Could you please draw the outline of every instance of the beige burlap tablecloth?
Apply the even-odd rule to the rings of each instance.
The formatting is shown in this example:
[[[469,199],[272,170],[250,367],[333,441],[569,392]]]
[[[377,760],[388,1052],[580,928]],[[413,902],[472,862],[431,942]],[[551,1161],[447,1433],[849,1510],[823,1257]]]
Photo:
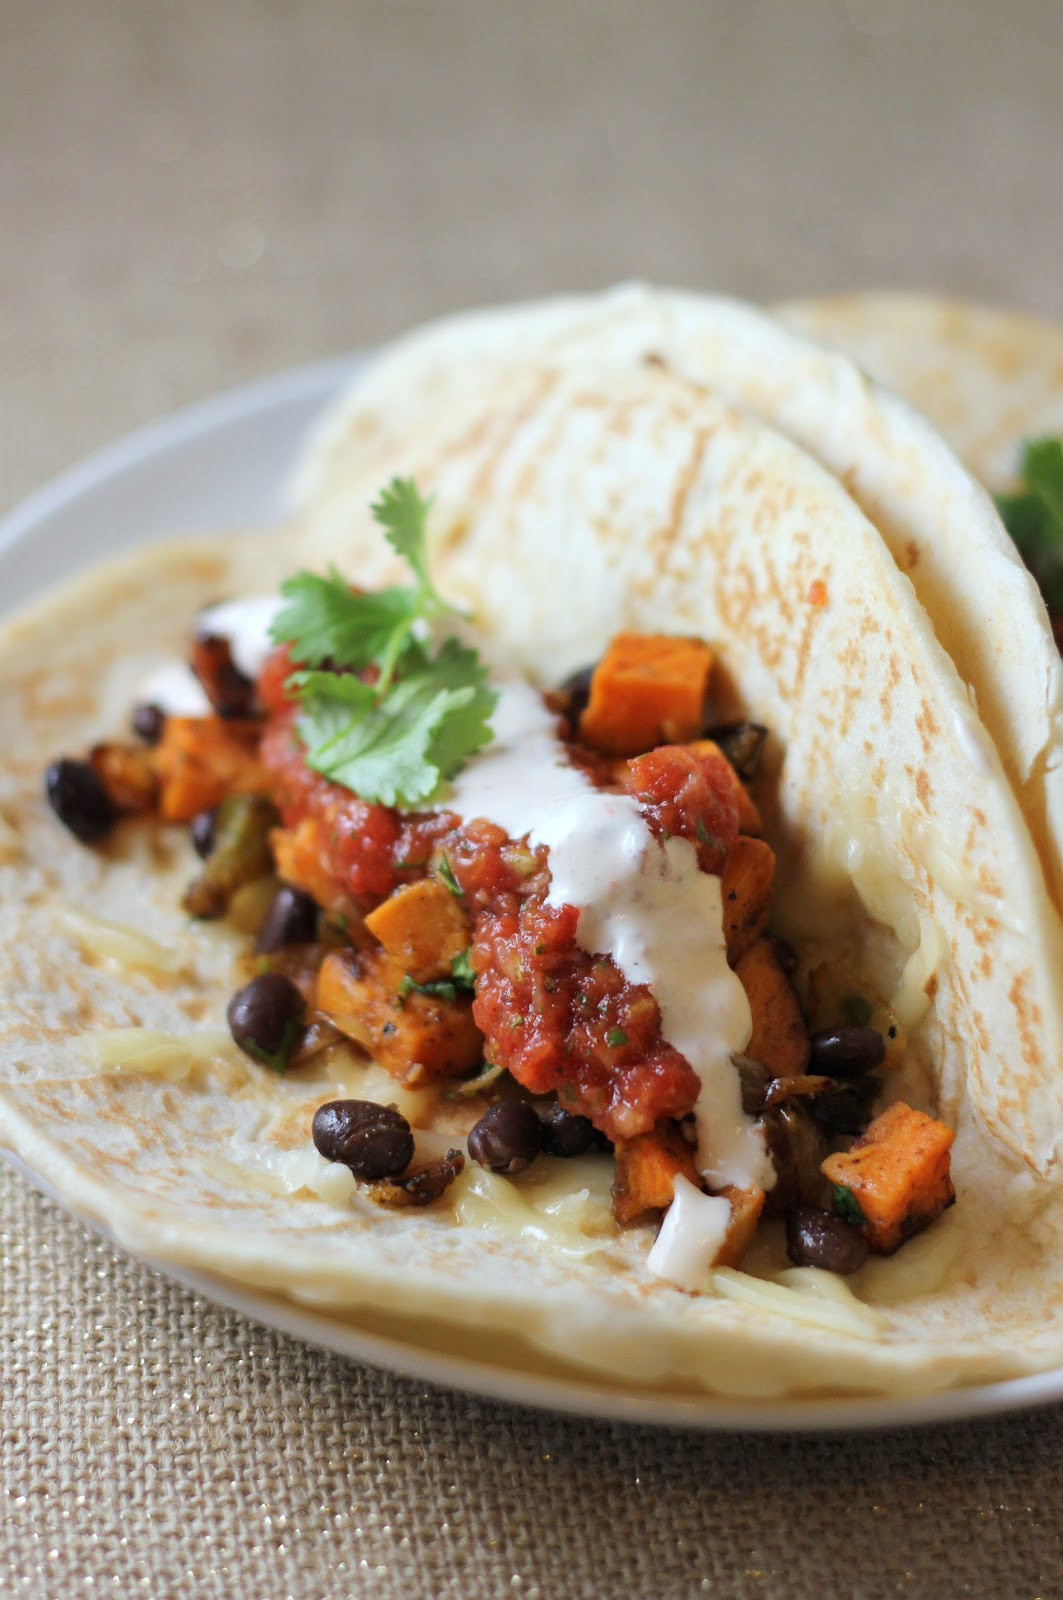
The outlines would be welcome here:
[[[869,0],[509,3],[337,0],[0,0],[0,510],[85,451],[180,403],[289,363],[372,343],[429,314],[460,305],[644,276],[763,297],[876,285],[949,289],[1060,316],[1063,9],[1045,0],[998,4]],[[346,1596],[639,1596],[1056,1596],[1063,1593],[1063,1411],[854,1438],[700,1436],[561,1418],[470,1398],[339,1361],[211,1306],[104,1246],[4,1169],[0,1175],[0,1594],[339,1600]]]

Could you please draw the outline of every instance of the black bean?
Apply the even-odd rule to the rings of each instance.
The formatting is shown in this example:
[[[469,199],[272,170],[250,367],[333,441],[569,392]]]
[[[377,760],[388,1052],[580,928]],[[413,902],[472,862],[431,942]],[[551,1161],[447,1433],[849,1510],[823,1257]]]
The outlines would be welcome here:
[[[501,1101],[489,1108],[471,1130],[468,1137],[469,1155],[480,1165],[499,1175],[513,1175],[527,1168],[539,1152],[542,1144],[542,1126],[538,1116],[529,1104],[520,1100]]]
[[[192,843],[198,855],[203,859],[208,859],[214,847],[218,807],[198,812],[192,819],[189,826]]]
[[[116,819],[116,811],[96,770],[89,762],[64,758],[49,765],[45,777],[45,789],[48,802],[61,823],[81,842],[90,843],[103,838],[111,829]]]
[[[317,930],[317,906],[311,896],[298,889],[285,885],[280,888],[275,896],[258,935],[255,948],[258,953],[270,953],[289,945],[314,942]]]
[[[740,778],[748,782],[757,776],[768,731],[765,726],[746,721],[737,723],[705,728],[705,737],[710,738],[717,744]]]
[[[885,1057],[885,1041],[877,1030],[864,1026],[841,1026],[822,1030],[810,1035],[811,1054],[808,1072],[844,1079],[857,1078],[881,1064]]]
[[[305,1016],[305,1005],[300,989],[288,978],[279,974],[270,973],[257,976],[235,994],[229,1004],[227,1015],[233,1038],[246,1054],[282,1073],[300,1037]]]
[[[790,1260],[801,1266],[810,1266],[841,1274],[851,1274],[863,1265],[868,1255],[868,1246],[860,1230],[831,1213],[811,1206],[797,1206],[786,1217],[787,1254]]]
[[[135,706],[131,715],[132,732],[146,744],[152,746],[158,744],[163,734],[166,718],[165,712],[157,705],[150,703],[142,703]]]
[[[317,1150],[328,1160],[344,1164],[358,1177],[370,1181],[395,1177],[404,1172],[414,1155],[415,1143],[409,1122],[394,1107],[352,1099],[327,1102],[316,1110],[312,1124],[312,1137]]]
[[[542,1122],[542,1147],[545,1153],[558,1157],[569,1158],[582,1155],[595,1146],[595,1129],[590,1119],[581,1115],[570,1113],[557,1103],[545,1115]]]
[[[577,725],[589,701],[591,680],[596,669],[593,663],[570,674],[560,686],[560,692],[568,696],[567,716],[574,729]]]

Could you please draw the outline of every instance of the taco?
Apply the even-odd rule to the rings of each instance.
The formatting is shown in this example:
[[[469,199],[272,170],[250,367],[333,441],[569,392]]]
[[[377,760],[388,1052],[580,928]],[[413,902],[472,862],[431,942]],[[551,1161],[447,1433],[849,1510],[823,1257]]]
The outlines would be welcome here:
[[[474,1327],[508,1361],[590,1371],[603,1379],[739,1394],[923,1390],[1045,1367],[1061,1356],[1050,1264],[1060,1231],[1053,1172],[1063,1128],[1059,915],[1012,777],[931,617],[856,495],[811,451],[642,340],[616,339],[607,303],[543,335],[524,311],[482,343],[442,329],[424,337],[463,370],[402,347],[311,449],[305,519],[279,538],[180,546],[126,561],[57,594],[7,627],[0,657],[10,760],[0,801],[7,824],[0,1133],[65,1199],[133,1248],[364,1319],[393,1318],[410,1339]],[[139,744],[119,737],[123,705],[138,704]],[[992,572],[997,529],[967,556]],[[175,670],[191,635],[192,680]]]

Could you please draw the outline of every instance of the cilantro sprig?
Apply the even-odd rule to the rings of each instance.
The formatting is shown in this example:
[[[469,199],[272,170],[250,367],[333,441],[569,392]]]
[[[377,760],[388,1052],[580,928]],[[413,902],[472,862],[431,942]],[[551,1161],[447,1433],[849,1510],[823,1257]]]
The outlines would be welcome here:
[[[1018,492],[997,496],[996,503],[1007,530],[1027,566],[1037,582],[1049,612],[1054,616],[1063,612],[1063,441],[1056,438],[1042,438],[1025,442],[1021,465],[1022,487]]]
[[[363,799],[392,806],[415,804],[428,798],[492,737],[489,722],[497,697],[487,686],[487,673],[475,650],[451,636],[434,652],[423,642],[424,624],[459,614],[440,597],[428,574],[426,526],[430,506],[411,479],[394,478],[370,509],[390,545],[409,565],[415,582],[367,594],[354,592],[335,569],[326,576],[303,571],[284,583],[281,591],[287,603],[272,624],[273,642],[286,645],[297,669],[289,681],[300,706],[295,726],[311,769],[357,793]]]

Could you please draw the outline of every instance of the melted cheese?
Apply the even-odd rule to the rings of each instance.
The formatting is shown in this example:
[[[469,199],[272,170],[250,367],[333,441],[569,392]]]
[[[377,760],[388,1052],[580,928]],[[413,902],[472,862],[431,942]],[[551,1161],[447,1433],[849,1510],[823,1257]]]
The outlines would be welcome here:
[[[180,953],[165,947],[136,928],[110,921],[68,906],[56,915],[60,924],[78,943],[87,957],[106,960],[121,968],[170,976],[179,973],[183,967]]]

